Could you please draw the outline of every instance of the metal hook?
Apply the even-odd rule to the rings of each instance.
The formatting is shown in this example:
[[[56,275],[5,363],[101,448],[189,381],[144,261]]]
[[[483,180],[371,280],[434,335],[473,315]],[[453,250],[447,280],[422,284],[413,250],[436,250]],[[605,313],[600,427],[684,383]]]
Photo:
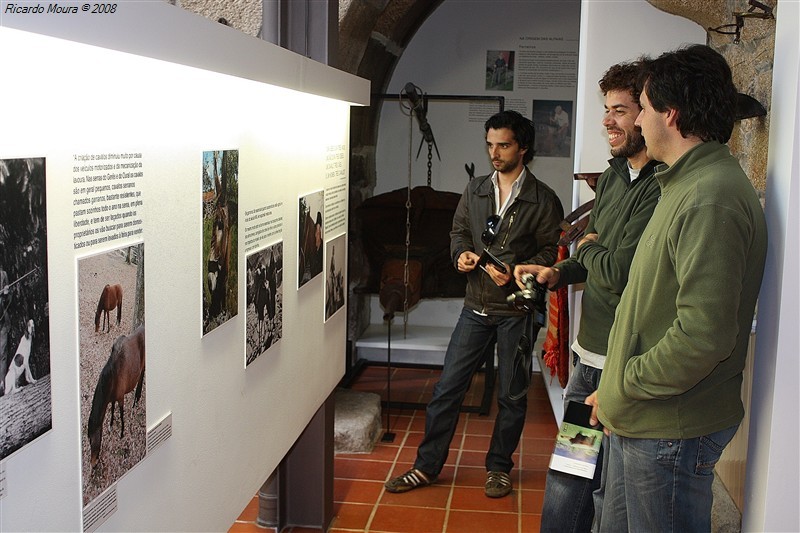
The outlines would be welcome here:
[[[722,34],[734,35],[733,44],[739,44],[741,39],[741,30],[744,25],[744,18],[774,19],[773,8],[756,0],[749,0],[748,2],[751,7],[745,12],[732,12],[736,23],[722,25],[715,28],[708,28],[708,31],[713,31]],[[763,12],[755,12],[756,9],[759,9]]]

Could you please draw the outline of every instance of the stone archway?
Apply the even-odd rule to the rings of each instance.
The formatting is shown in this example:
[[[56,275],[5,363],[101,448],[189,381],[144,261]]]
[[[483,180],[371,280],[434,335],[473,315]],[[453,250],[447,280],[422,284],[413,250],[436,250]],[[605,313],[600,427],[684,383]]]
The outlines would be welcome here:
[[[338,68],[370,80],[372,93],[384,93],[396,65],[406,46],[421,25],[443,0],[386,0],[382,1],[340,0],[339,21],[339,57]],[[374,101],[370,107],[351,109],[350,145],[349,232],[348,274],[349,278],[348,313],[348,340],[354,342],[369,323],[369,306],[365,295],[354,293],[353,288],[367,271],[361,244],[360,229],[352,213],[366,199],[372,196],[376,183],[375,151],[378,127],[377,118],[380,114],[380,101]]]

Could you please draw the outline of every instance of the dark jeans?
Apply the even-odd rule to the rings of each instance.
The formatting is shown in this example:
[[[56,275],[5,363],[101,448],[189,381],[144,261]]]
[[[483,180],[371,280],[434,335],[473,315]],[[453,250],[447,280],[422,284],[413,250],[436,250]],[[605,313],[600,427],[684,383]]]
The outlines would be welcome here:
[[[519,340],[524,331],[525,316],[481,316],[469,309],[463,308],[447,348],[442,372],[426,411],[425,435],[418,449],[415,468],[438,477],[446,461],[459,416],[460,408],[473,376],[481,364],[486,348],[496,335],[498,364],[498,409],[492,438],[486,458],[486,468],[490,471],[510,472],[513,466],[512,455],[517,448],[524,424],[527,407],[527,397],[523,396],[515,401],[510,399],[509,395],[513,374],[512,364]]]
[[[596,531],[608,533],[657,531],[667,533],[711,532],[712,486],[715,466],[723,451],[738,429],[738,425],[700,437],[685,439],[642,439],[623,437],[612,433],[602,444],[607,447],[602,482],[604,491],[595,493],[595,504],[598,510],[594,526]]]
[[[548,470],[543,505],[540,532],[590,532],[594,515],[593,491],[599,488],[602,468],[602,458],[604,451],[601,446],[593,479],[586,478],[554,470]],[[578,359],[565,390],[565,412],[568,400],[583,403],[585,398],[597,389],[602,370],[582,364]]]

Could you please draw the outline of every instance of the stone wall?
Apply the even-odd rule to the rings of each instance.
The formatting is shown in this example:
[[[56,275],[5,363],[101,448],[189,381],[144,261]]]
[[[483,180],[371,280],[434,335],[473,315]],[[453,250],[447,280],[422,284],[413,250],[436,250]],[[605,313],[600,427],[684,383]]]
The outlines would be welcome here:
[[[222,18],[225,24],[254,37],[261,36],[263,14],[262,13],[262,0],[238,0],[234,1],[224,0],[166,0],[170,3],[219,23]]]
[[[766,173],[769,138],[769,120],[771,108],[772,78],[775,38],[775,19],[746,18],[740,36],[740,43],[734,43],[734,36],[708,31],[708,45],[722,54],[731,66],[734,80],[739,92],[747,94],[762,104],[767,111],[767,116],[742,120],[735,127],[729,146],[762,198],[766,189]],[[664,11],[687,18],[707,29],[735,23],[734,12],[746,12],[750,7],[746,0],[649,0],[652,5]],[[776,0],[762,0],[763,4],[773,7],[775,16],[780,16]]]

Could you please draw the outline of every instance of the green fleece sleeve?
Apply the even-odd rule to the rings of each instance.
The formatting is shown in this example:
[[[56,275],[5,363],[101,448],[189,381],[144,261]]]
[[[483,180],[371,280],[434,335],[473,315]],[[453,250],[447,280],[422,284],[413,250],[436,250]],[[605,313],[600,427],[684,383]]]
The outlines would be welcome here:
[[[637,245],[658,201],[658,188],[656,183],[651,194],[643,196],[625,225],[619,244],[615,249],[609,250],[603,243],[603,236],[596,242],[588,242],[578,248],[575,254],[576,259],[593,277],[594,282],[616,294],[621,294],[627,284],[630,267]]]

